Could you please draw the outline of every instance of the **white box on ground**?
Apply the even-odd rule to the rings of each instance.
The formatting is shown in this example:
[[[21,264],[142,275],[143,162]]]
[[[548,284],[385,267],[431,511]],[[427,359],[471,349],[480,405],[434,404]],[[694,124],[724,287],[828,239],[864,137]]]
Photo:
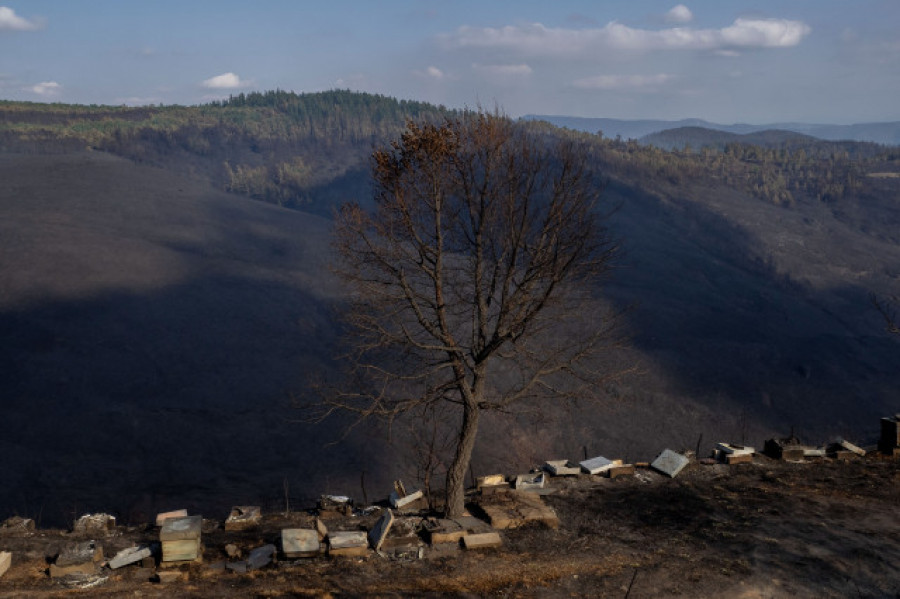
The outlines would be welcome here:
[[[586,472],[593,475],[600,474],[608,470],[614,466],[623,464],[621,460],[611,460],[602,456],[599,456],[580,462],[581,469]]]
[[[320,548],[319,532],[314,529],[282,529],[282,549],[286,557],[290,558],[303,557],[309,557],[318,555]]]
[[[383,543],[394,522],[394,516],[391,510],[388,508],[369,533],[368,538],[372,548],[376,551],[380,550]]]
[[[140,561],[146,557],[149,557],[153,554],[149,546],[134,546],[118,552],[108,563],[110,569],[116,569]]]
[[[418,490],[403,497],[399,497],[396,492],[392,492],[390,496],[390,502],[393,507],[398,509],[410,504],[423,497],[423,490]]]
[[[344,549],[360,547],[367,547],[368,543],[366,531],[337,531],[335,532],[330,532],[328,537],[330,549]]]
[[[738,456],[745,455],[753,455],[756,450],[752,447],[735,445],[727,443],[717,443],[716,449],[725,453],[725,454]]]
[[[652,468],[672,478],[674,478],[683,468],[687,466],[689,462],[688,458],[669,449],[665,449],[651,464]]]

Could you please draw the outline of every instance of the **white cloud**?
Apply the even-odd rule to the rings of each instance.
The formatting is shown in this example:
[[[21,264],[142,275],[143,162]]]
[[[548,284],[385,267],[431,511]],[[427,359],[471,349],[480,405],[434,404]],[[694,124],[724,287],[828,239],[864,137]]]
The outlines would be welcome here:
[[[423,70],[412,70],[411,73],[418,78],[435,80],[435,81],[447,79],[451,78],[449,74],[436,66],[431,65]]]
[[[583,29],[550,28],[538,23],[528,25],[497,28],[460,27],[455,33],[443,36],[440,41],[452,48],[473,48],[510,50],[523,55],[542,56],[581,56],[589,58],[604,50],[626,50],[639,51],[662,50],[712,50],[742,48],[770,48],[796,46],[811,31],[810,27],[801,21],[781,19],[749,19],[739,18],[730,26],[718,29],[699,29],[676,27],[659,30],[637,29],[613,21],[601,28]]]
[[[631,90],[654,91],[666,83],[673,79],[673,75],[663,74],[657,74],[655,75],[600,75],[579,79],[573,82],[574,86],[581,89],[618,90]]]
[[[687,23],[693,20],[693,14],[688,7],[683,4],[678,4],[668,11],[665,16],[666,22],[673,23]]]
[[[42,82],[26,88],[26,90],[41,96],[53,96],[59,93],[62,88],[60,84],[54,81],[49,81],[45,82]]]
[[[240,77],[234,73],[229,72],[216,76],[212,77],[203,81],[201,85],[206,88],[211,89],[236,89],[250,86],[250,82],[240,79]]]
[[[0,6],[0,31],[6,30],[19,31],[32,31],[41,28],[42,24],[39,20],[28,20],[17,15],[13,9],[5,6]]]
[[[504,64],[492,65],[472,64],[473,70],[479,73],[490,76],[529,76],[533,71],[530,65],[524,64]]]
[[[721,35],[724,45],[734,47],[788,47],[798,45],[803,38],[811,32],[811,28],[803,22],[778,19],[737,19],[733,25],[721,30]]]

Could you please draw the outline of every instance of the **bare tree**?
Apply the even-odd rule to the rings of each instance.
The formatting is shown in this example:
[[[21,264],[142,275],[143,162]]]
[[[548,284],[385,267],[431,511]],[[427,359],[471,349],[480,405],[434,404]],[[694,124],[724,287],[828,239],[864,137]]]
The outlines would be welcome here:
[[[350,410],[361,418],[380,417],[389,421],[416,408],[440,403],[457,411],[458,424],[454,457],[446,472],[447,512],[452,518],[464,512],[464,478],[471,458],[482,413],[553,398],[594,398],[606,374],[597,361],[613,343],[613,315],[595,298],[600,278],[609,271],[617,246],[607,234],[598,204],[601,185],[576,145],[545,137],[500,115],[478,111],[435,124],[409,124],[399,141],[372,154],[376,209],[368,211],[357,204],[343,205],[336,222],[337,271],[353,292],[346,315],[351,334],[352,391],[336,392],[319,405],[322,418],[336,410]]]

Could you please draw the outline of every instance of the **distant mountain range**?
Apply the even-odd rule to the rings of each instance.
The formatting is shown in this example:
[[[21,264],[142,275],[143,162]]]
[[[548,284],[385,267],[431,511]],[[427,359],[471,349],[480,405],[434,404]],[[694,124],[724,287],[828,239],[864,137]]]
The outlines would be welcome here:
[[[873,142],[848,140],[836,141],[823,140],[815,137],[787,130],[772,129],[742,134],[700,127],[679,127],[645,135],[638,140],[642,144],[654,146],[666,150],[682,150],[688,147],[695,149],[708,148],[724,151],[729,144],[740,144],[764,148],[796,150],[816,148],[820,151],[827,148],[829,152],[845,152],[852,158],[879,156],[885,152],[885,146]]]
[[[521,118],[528,120],[544,120],[556,126],[593,133],[601,131],[606,138],[620,136],[625,139],[639,139],[652,134],[671,129],[690,127],[697,127],[741,135],[771,130],[788,131],[831,141],[865,141],[889,145],[900,145],[900,121],[843,125],[796,123],[778,123],[758,125],[742,124],[725,125],[698,119],[684,119],[675,121],[661,120],[630,120],[543,115],[526,115]]]

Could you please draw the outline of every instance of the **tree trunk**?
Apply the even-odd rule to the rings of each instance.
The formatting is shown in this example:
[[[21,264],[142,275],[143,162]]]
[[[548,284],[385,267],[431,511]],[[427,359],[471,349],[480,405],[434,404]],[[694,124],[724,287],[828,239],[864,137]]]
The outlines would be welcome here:
[[[465,474],[469,467],[474,446],[476,441],[480,411],[477,405],[466,402],[464,406],[463,420],[459,435],[455,456],[447,472],[446,499],[446,506],[445,510],[447,518],[454,518],[462,516],[465,510]]]

